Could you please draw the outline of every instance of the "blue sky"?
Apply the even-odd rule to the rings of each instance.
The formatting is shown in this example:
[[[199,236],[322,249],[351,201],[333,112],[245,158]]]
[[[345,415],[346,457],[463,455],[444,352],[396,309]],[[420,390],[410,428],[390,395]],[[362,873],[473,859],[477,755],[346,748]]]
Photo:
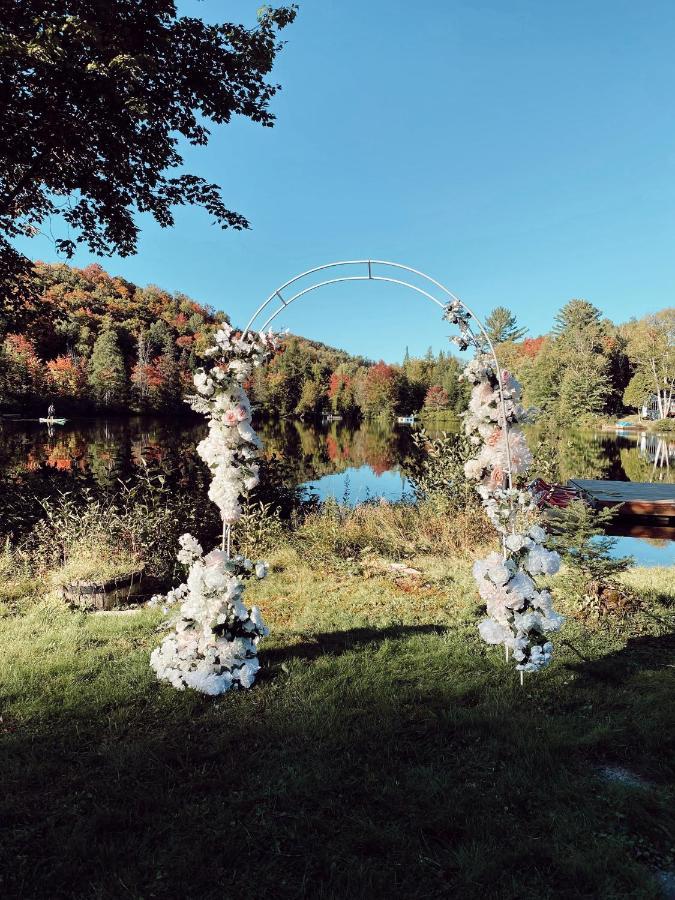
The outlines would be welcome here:
[[[304,0],[273,75],[284,87],[272,104],[278,119],[275,129],[264,129],[241,120],[215,131],[209,148],[185,151],[187,169],[222,184],[226,203],[251,219],[251,232],[219,231],[200,210],[178,210],[175,228],[165,231],[145,219],[137,257],[100,260],[108,270],[141,284],[156,283],[227,311],[235,323],[243,323],[260,300],[299,271],[338,259],[370,257],[395,260],[425,270],[483,314],[499,303],[510,307],[533,335],[550,329],[556,310],[571,297],[586,297],[617,322],[675,303],[675,10],[673,2],[497,0],[486,2],[374,0]],[[276,321],[279,326],[373,358],[400,360],[407,345],[413,354],[447,347],[447,329],[433,306],[411,292],[391,286],[360,283],[327,287],[306,297]],[[180,11],[216,20],[223,7],[229,19],[252,21],[258,1],[183,0]],[[46,238],[21,243],[30,256],[51,261],[57,257]],[[82,251],[73,262],[85,266],[93,257]]]

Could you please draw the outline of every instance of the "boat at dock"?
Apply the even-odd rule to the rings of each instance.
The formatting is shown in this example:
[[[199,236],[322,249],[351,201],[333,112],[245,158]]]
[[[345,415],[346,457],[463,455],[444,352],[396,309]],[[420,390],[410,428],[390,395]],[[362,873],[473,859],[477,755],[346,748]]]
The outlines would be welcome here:
[[[675,484],[660,482],[639,482],[608,480],[571,479],[564,485],[546,483],[541,479],[537,479],[529,488],[539,508],[546,513],[554,513],[556,509],[563,509],[575,500],[582,500],[595,509],[611,508],[615,509],[618,520],[675,520]]]
[[[616,508],[618,517],[643,518],[662,518],[675,519],[675,484],[660,482],[641,482],[602,480],[572,479],[567,482],[569,487],[576,491],[596,508]]]

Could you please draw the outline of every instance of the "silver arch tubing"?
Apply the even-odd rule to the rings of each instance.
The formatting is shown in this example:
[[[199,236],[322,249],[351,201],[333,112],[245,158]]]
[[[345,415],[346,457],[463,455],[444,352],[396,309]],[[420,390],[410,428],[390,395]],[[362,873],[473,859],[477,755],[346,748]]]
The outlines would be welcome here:
[[[440,282],[423,272],[407,265],[390,261],[370,259],[337,261],[312,268],[291,278],[271,293],[252,315],[244,330],[244,334],[249,332],[258,318],[264,313],[266,317],[258,331],[263,331],[269,327],[273,320],[295,301],[320,288],[333,284],[360,281],[378,281],[403,286],[425,297],[444,310],[449,302],[456,302],[472,317],[488,346],[495,366],[505,434],[505,440],[508,488],[513,488],[513,479],[506,407],[500,366],[494,346],[481,320],[471,308]],[[317,273],[332,270],[341,271],[346,267],[366,267],[365,274],[336,275],[301,288],[297,283]],[[441,300],[429,291],[402,278],[391,277],[401,272],[410,273],[425,281],[448,299]],[[276,300],[279,304],[270,315],[269,308]],[[377,274],[382,269],[396,271],[389,274]]]

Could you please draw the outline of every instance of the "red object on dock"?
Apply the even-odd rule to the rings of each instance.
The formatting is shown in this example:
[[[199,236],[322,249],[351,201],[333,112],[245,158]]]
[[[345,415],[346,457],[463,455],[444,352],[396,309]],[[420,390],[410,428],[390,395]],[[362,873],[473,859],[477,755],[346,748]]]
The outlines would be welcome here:
[[[540,509],[551,508],[564,508],[568,506],[571,501],[585,499],[583,495],[576,489],[556,484],[546,483],[543,479],[537,478],[529,486],[529,490],[532,495],[537,505]]]

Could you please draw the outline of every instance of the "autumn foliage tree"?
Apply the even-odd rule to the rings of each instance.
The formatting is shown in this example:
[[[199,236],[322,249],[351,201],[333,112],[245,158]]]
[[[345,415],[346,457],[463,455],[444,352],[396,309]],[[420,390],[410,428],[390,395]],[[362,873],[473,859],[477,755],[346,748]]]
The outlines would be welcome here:
[[[86,368],[84,360],[77,360],[68,355],[62,355],[53,360],[48,361],[46,365],[48,386],[49,391],[59,398],[71,400],[83,400],[86,396],[87,383]]]
[[[295,7],[261,8],[256,28],[234,23],[209,24],[194,16],[179,16],[173,0],[110,0],[107,4],[88,0],[6,0],[0,16],[0,311],[8,322],[22,308],[17,298],[17,279],[30,275],[31,263],[11,244],[14,237],[34,235],[50,217],[60,216],[68,228],[68,236],[55,239],[57,248],[70,257],[80,242],[99,255],[135,254],[139,229],[134,217],[137,211],[150,213],[161,226],[172,226],[175,206],[199,204],[220,227],[247,228],[247,219],[224,204],[219,186],[183,170],[179,142],[205,146],[209,139],[209,124],[227,124],[235,114],[270,127],[275,119],[268,105],[279,87],[267,80],[280,47],[278,33],[295,17]]]
[[[330,408],[333,413],[349,417],[358,413],[354,391],[354,374],[350,374],[351,367],[342,363],[330,375],[327,392]]]
[[[362,411],[368,415],[392,415],[396,410],[399,398],[400,375],[394,367],[381,361],[368,369],[362,387]]]
[[[433,385],[428,388],[425,398],[424,404],[425,408],[431,411],[440,411],[448,408],[449,402],[449,397],[447,392],[441,385]]]
[[[6,336],[0,348],[0,399],[11,400],[21,400],[42,393],[44,385],[44,376],[43,365],[36,352],[34,344],[23,335],[11,334]]]

